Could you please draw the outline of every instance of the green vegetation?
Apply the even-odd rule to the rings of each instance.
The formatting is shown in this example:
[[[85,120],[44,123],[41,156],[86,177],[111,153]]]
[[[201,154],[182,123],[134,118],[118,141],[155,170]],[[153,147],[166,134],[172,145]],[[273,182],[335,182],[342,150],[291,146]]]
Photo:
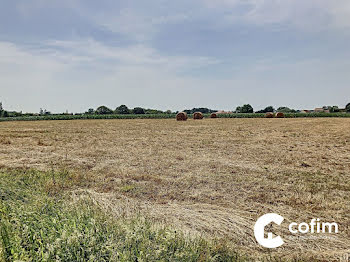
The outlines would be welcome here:
[[[288,113],[296,113],[296,110],[295,109],[291,109],[288,107],[279,107],[277,110],[277,112]]]
[[[63,120],[96,119],[173,119],[177,115],[173,113],[169,114],[123,114],[115,115],[117,114],[105,115],[86,114],[78,115],[57,115],[35,116],[9,117],[4,117],[0,118],[0,122],[7,121],[27,121],[50,120]],[[285,118],[314,117],[350,117],[350,114],[346,113],[286,113]],[[264,118],[266,113],[233,113],[231,114],[218,114],[217,117],[220,118]],[[204,118],[209,118],[211,114],[204,114]]]
[[[350,103],[347,104],[345,110],[346,108],[346,112],[350,112]]]
[[[82,179],[66,172],[40,172],[32,170],[0,170],[0,261],[248,261],[228,248],[224,244],[216,242],[208,242],[199,238],[190,240],[182,234],[170,229],[154,225],[145,219],[139,218],[129,219],[121,218],[117,220],[110,217],[92,203],[88,197],[72,200],[68,192],[78,186]]]
[[[285,118],[305,118],[324,117],[350,117],[350,114],[344,113],[285,113]],[[217,114],[218,118],[265,118],[265,113],[235,113],[233,114]]]
[[[130,111],[126,105],[122,105],[118,107],[117,107],[115,111],[116,114],[130,114]]]
[[[327,109],[332,113],[336,113],[340,112],[340,110],[338,106],[328,106]]]
[[[84,114],[80,115],[58,115],[36,116],[28,116],[16,117],[0,118],[0,122],[3,121],[26,121],[49,120],[68,120],[89,119],[156,119],[175,118],[176,114],[131,114],[117,115],[113,114],[101,115],[91,114],[93,115],[87,114]]]
[[[0,117],[8,117],[9,116],[7,110],[6,112],[3,108],[2,102],[0,102]]]
[[[114,111],[106,106],[102,106],[98,107],[95,111],[93,108],[88,109],[88,111],[84,113],[84,115],[139,115],[146,114],[150,115],[167,114],[171,114],[173,113],[169,110],[168,110],[164,112],[160,110],[152,109],[147,109],[140,107],[136,107],[132,109],[130,109],[125,105],[121,105],[114,110]],[[83,114],[79,114],[79,115],[83,115]],[[129,118],[133,118],[135,117],[131,117]]]
[[[208,114],[219,111],[217,110],[213,110],[208,108],[204,108],[200,107],[202,108],[195,108],[183,110],[183,112],[186,112],[188,114],[192,114],[196,112],[200,112],[204,114]]]
[[[238,113],[253,113],[254,111],[253,107],[249,104],[244,104],[246,105],[240,106],[237,107],[235,112]]]
[[[275,112],[276,111],[274,107],[273,106],[269,106],[265,108],[265,109],[257,111],[256,113],[262,113]]]
[[[139,107],[135,107],[132,111],[134,115],[135,114],[137,115],[140,114],[145,114],[145,110],[143,108]]]
[[[163,111],[155,109],[146,109],[141,107],[137,107],[130,109],[125,105],[121,105],[114,110],[111,109],[105,106],[101,106],[96,109],[91,108],[84,113],[77,113],[75,114],[66,112],[61,114],[53,114],[45,109],[40,109],[39,114],[16,112],[4,111],[1,101],[0,104],[0,122],[5,121],[25,121],[48,120],[65,120],[88,119],[158,119],[175,118],[177,112],[172,112],[171,110]],[[310,113],[302,113],[299,111],[285,107],[280,107],[276,110],[273,106],[269,106],[264,109],[254,112],[253,107],[249,104],[237,107],[235,113],[227,114],[218,114],[219,118],[263,118],[267,112],[284,112],[286,118],[307,117],[350,117],[350,104],[349,102],[344,109],[341,109],[337,106],[324,106],[322,109],[327,111],[323,112],[318,112],[310,111]],[[202,107],[184,110],[189,116],[196,112],[201,112],[206,118],[210,116],[211,113],[219,111]]]
[[[113,110],[112,110],[105,106],[101,106],[97,108],[95,112],[96,114],[101,115],[113,114]]]

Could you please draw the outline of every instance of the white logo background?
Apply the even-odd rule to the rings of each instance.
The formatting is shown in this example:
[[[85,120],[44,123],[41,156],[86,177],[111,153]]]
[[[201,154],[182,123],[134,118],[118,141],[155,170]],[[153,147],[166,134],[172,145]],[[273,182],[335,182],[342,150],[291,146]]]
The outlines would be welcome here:
[[[284,242],[280,236],[273,237],[272,232],[268,232],[268,236],[269,237],[265,238],[265,227],[271,223],[273,222],[279,225],[283,222],[284,218],[281,216],[277,214],[273,213],[269,213],[264,215],[259,218],[255,224],[254,229],[254,234],[257,241],[261,246],[268,248],[276,248],[283,245],[285,243]]]

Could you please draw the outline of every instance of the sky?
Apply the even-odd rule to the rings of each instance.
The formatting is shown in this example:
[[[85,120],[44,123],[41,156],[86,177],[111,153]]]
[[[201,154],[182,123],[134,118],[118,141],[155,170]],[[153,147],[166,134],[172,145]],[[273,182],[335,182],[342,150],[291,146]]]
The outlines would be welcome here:
[[[238,106],[249,102],[256,111],[270,105],[277,107],[284,106],[299,109],[310,109],[325,105],[338,105],[343,108],[350,100],[350,0],[156,0],[138,1],[128,0],[1,0],[0,17],[0,99],[6,109],[27,112],[38,112],[41,107],[52,112],[81,112],[104,105],[114,109],[123,103],[132,108],[137,106],[167,110],[180,110],[196,107],[208,107],[214,109],[233,110]]]

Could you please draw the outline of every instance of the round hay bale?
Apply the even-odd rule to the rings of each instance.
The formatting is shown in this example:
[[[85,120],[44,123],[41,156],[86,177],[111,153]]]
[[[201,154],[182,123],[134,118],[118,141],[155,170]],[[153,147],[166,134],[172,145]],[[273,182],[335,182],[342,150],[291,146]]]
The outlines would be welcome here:
[[[193,115],[193,119],[198,120],[203,119],[203,114],[200,112],[195,112]]]
[[[280,112],[277,112],[275,116],[277,118],[284,118],[285,117],[284,113]]]
[[[211,113],[210,118],[217,118],[217,114],[215,113]]]
[[[183,112],[179,112],[176,116],[176,120],[179,121],[186,121],[188,118],[187,113]]]
[[[266,118],[273,118],[274,116],[275,115],[271,112],[267,112],[265,115]]]

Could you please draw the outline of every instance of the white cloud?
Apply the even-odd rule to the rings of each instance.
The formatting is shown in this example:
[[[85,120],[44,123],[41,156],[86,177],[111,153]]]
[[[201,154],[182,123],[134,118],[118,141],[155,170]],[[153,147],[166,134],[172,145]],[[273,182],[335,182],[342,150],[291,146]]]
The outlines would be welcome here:
[[[92,23],[103,27],[112,32],[121,34],[140,43],[150,41],[161,29],[165,25],[180,23],[185,24],[199,19],[203,22],[224,24],[228,26],[238,22],[263,26],[271,24],[293,25],[299,29],[314,30],[318,31],[330,28],[350,28],[350,0],[214,0],[168,1],[150,0],[146,2],[118,1],[113,4],[107,1],[101,1],[97,8],[84,0],[54,0],[50,1],[40,0],[27,1],[23,0],[16,0],[17,11],[24,16],[38,16],[48,8],[62,10],[70,9],[75,11],[78,16],[88,20]]]
[[[109,13],[104,12],[92,15],[94,22],[100,25],[113,32],[128,36],[133,40],[140,42],[149,41],[159,31],[161,26],[168,24],[173,24],[185,22],[190,19],[190,13],[188,12],[179,13],[177,12],[166,14],[159,10],[158,11],[156,6],[154,9],[149,9],[146,11],[142,9],[134,8],[123,8],[115,12]]]
[[[138,43],[150,43],[161,30],[167,30],[167,26],[174,24],[182,24],[185,28],[187,23],[198,22],[212,27],[219,26],[228,27],[238,23],[244,23],[259,26],[267,26],[274,24],[285,26],[295,26],[298,30],[317,31],[350,28],[350,0],[214,0],[168,1],[150,0],[146,2],[122,1],[109,2],[103,1],[98,5],[81,0],[54,0],[50,1],[38,0],[29,1],[17,0],[17,9],[23,16],[39,16],[47,8],[56,9],[62,12],[68,9],[75,12],[78,17],[85,19],[94,25],[102,27]]]
[[[307,60],[295,63],[285,61],[278,63],[272,58],[234,70],[224,79],[213,76],[203,77],[196,77],[178,74],[168,66],[169,64],[179,70],[183,67],[187,69],[197,66],[192,57],[174,57],[162,56],[152,49],[140,47],[115,48],[106,46],[93,40],[83,41],[52,41],[43,49],[29,49],[9,43],[0,43],[0,80],[0,100],[4,101],[7,109],[13,110],[38,111],[40,107],[57,112],[62,112],[66,110],[77,112],[104,104],[113,108],[121,104],[126,104],[131,107],[138,106],[177,110],[197,106],[206,106],[219,109],[233,109],[239,104],[250,103],[258,109],[270,104],[277,106],[284,105],[294,107],[313,107],[325,104],[346,104],[346,95],[350,95],[348,87],[349,78],[346,73],[349,64],[342,61]],[[205,60],[203,62],[199,59],[200,67],[209,63]],[[110,57],[114,62],[103,62]]]
[[[82,40],[70,41],[51,41],[47,42],[47,47],[54,48],[64,49],[64,54],[71,54],[75,57],[78,57],[74,60],[89,61],[96,63],[101,62],[108,65],[119,66],[133,65],[142,66],[154,66],[163,70],[167,69],[173,71],[181,71],[208,66],[220,63],[220,61],[214,58],[197,56],[172,56],[161,54],[154,49],[140,44],[124,47],[108,46],[100,42],[98,42],[92,39],[80,39]]]
[[[79,0],[49,0],[51,1],[43,0],[33,0],[29,1],[25,0],[15,0],[13,1],[19,14],[23,16],[33,16],[40,15],[40,12],[45,11],[46,8],[54,8],[58,9],[63,7],[66,8],[75,9],[79,8]]]
[[[65,64],[55,59],[43,55],[30,53],[14,44],[6,42],[0,42],[0,92],[0,100],[4,102],[8,110],[23,110],[30,109],[37,112],[44,103],[40,104],[35,99],[35,97],[41,96],[45,97],[45,93],[52,87],[60,88],[55,84],[54,77],[68,67]]]
[[[64,63],[58,59],[53,59],[52,57],[41,55],[40,52],[36,54],[26,51],[25,48],[20,48],[13,43],[5,42],[0,42],[0,72],[4,73],[9,70],[15,70],[19,75],[24,72],[29,68],[34,72],[46,72],[44,73],[52,72],[56,72],[60,70],[64,67]],[[48,74],[43,74],[44,77]],[[52,56],[56,56],[53,53]]]
[[[175,73],[218,64],[220,61],[214,58],[197,56],[172,56],[161,54],[154,49],[141,45],[135,45],[123,47],[109,46],[90,38],[91,39],[82,39],[71,41],[53,40],[33,46],[20,46],[7,42],[0,42],[0,64],[1,70],[7,70],[7,68],[12,68],[21,71],[29,68],[35,71],[50,72],[54,73],[60,71],[89,66],[93,66],[98,71],[108,71],[121,67],[128,67],[133,66],[149,68],[154,68],[163,72],[168,71]]]
[[[7,109],[12,110],[37,111],[40,107],[57,112],[61,112],[67,109],[80,112],[90,107],[106,104],[112,107],[125,102],[131,106],[141,105],[151,107],[170,108],[174,109],[176,102],[174,98],[185,92],[191,93],[190,87],[201,87],[205,86],[205,81],[195,80],[189,77],[181,76],[180,72],[218,63],[215,59],[203,57],[169,56],[159,54],[153,49],[139,45],[121,48],[108,46],[91,39],[72,41],[49,41],[44,45],[39,45],[34,48],[26,46],[20,46],[6,42],[0,42],[0,101],[4,101]],[[172,94],[169,100],[160,99],[159,94],[164,98]],[[193,82],[203,82],[203,84],[197,84]],[[138,95],[135,98],[135,91]],[[180,89],[182,93],[177,93]]]
[[[341,28],[350,26],[350,1],[346,0],[305,0],[244,0],[207,0],[203,3],[212,8],[214,7],[218,9],[222,8],[225,12],[224,18],[229,22],[233,23],[239,21],[241,22],[252,23],[256,25],[276,24],[284,24],[297,26],[300,29],[315,30],[319,31],[331,27]],[[227,14],[231,11],[233,14]]]
[[[338,30],[345,33],[350,25],[350,2],[346,0],[217,0],[170,1],[152,0],[145,2],[129,2],[119,5],[119,1],[108,1],[108,6],[118,2],[118,7],[108,8],[107,0],[90,7],[87,1],[77,0],[67,1],[22,0],[17,2],[21,15],[35,17],[30,27],[35,27],[40,20],[40,14],[50,9],[49,15],[57,16],[52,22],[58,32],[61,28],[61,14],[68,8],[72,10],[67,31],[74,30],[74,14],[84,18],[81,36],[61,34],[57,40],[48,40],[45,28],[28,35],[32,41],[38,41],[31,46],[0,41],[0,97],[10,109],[36,111],[41,107],[56,111],[80,111],[103,104],[113,107],[123,103],[134,106],[154,107],[177,110],[193,106],[207,106],[220,109],[232,109],[241,103],[251,103],[257,108],[276,103],[299,107],[309,107],[313,100],[316,106],[332,98],[340,104],[350,95],[348,85],[349,79],[347,70],[350,64],[345,63],[347,49],[341,50],[344,37],[338,37],[335,45],[329,45],[330,49],[340,47],[334,56],[344,56],[337,60],[325,53],[328,41],[333,41],[325,35],[325,44],[307,43],[310,49],[315,47],[317,59],[306,57],[304,61],[296,61],[304,51],[298,46],[289,45],[282,51],[287,54],[282,64],[277,57],[283,52],[276,53],[270,46],[264,46],[269,60],[254,61],[243,47],[248,39],[221,37],[233,31],[225,30],[210,31],[217,26],[229,27],[242,23],[270,28],[271,24],[291,25],[300,30]],[[170,40],[176,43],[182,35],[197,40],[182,38],[179,50],[175,51],[167,46]],[[227,42],[226,49],[216,53],[216,37]],[[173,39],[157,43],[163,29],[168,37],[175,30]],[[200,53],[205,55],[170,55],[185,49],[187,53]],[[15,31],[15,39],[22,39],[27,36],[26,32]],[[111,32],[94,31],[101,24]],[[212,57],[205,54],[227,54],[227,58]],[[202,40],[202,44],[196,51],[193,43]],[[106,44],[111,41],[122,43],[118,46]],[[230,50],[229,41],[238,41]],[[166,53],[159,51],[155,46],[161,46]],[[254,27],[248,34],[257,32]],[[233,54],[237,54],[237,59],[233,58]]]

